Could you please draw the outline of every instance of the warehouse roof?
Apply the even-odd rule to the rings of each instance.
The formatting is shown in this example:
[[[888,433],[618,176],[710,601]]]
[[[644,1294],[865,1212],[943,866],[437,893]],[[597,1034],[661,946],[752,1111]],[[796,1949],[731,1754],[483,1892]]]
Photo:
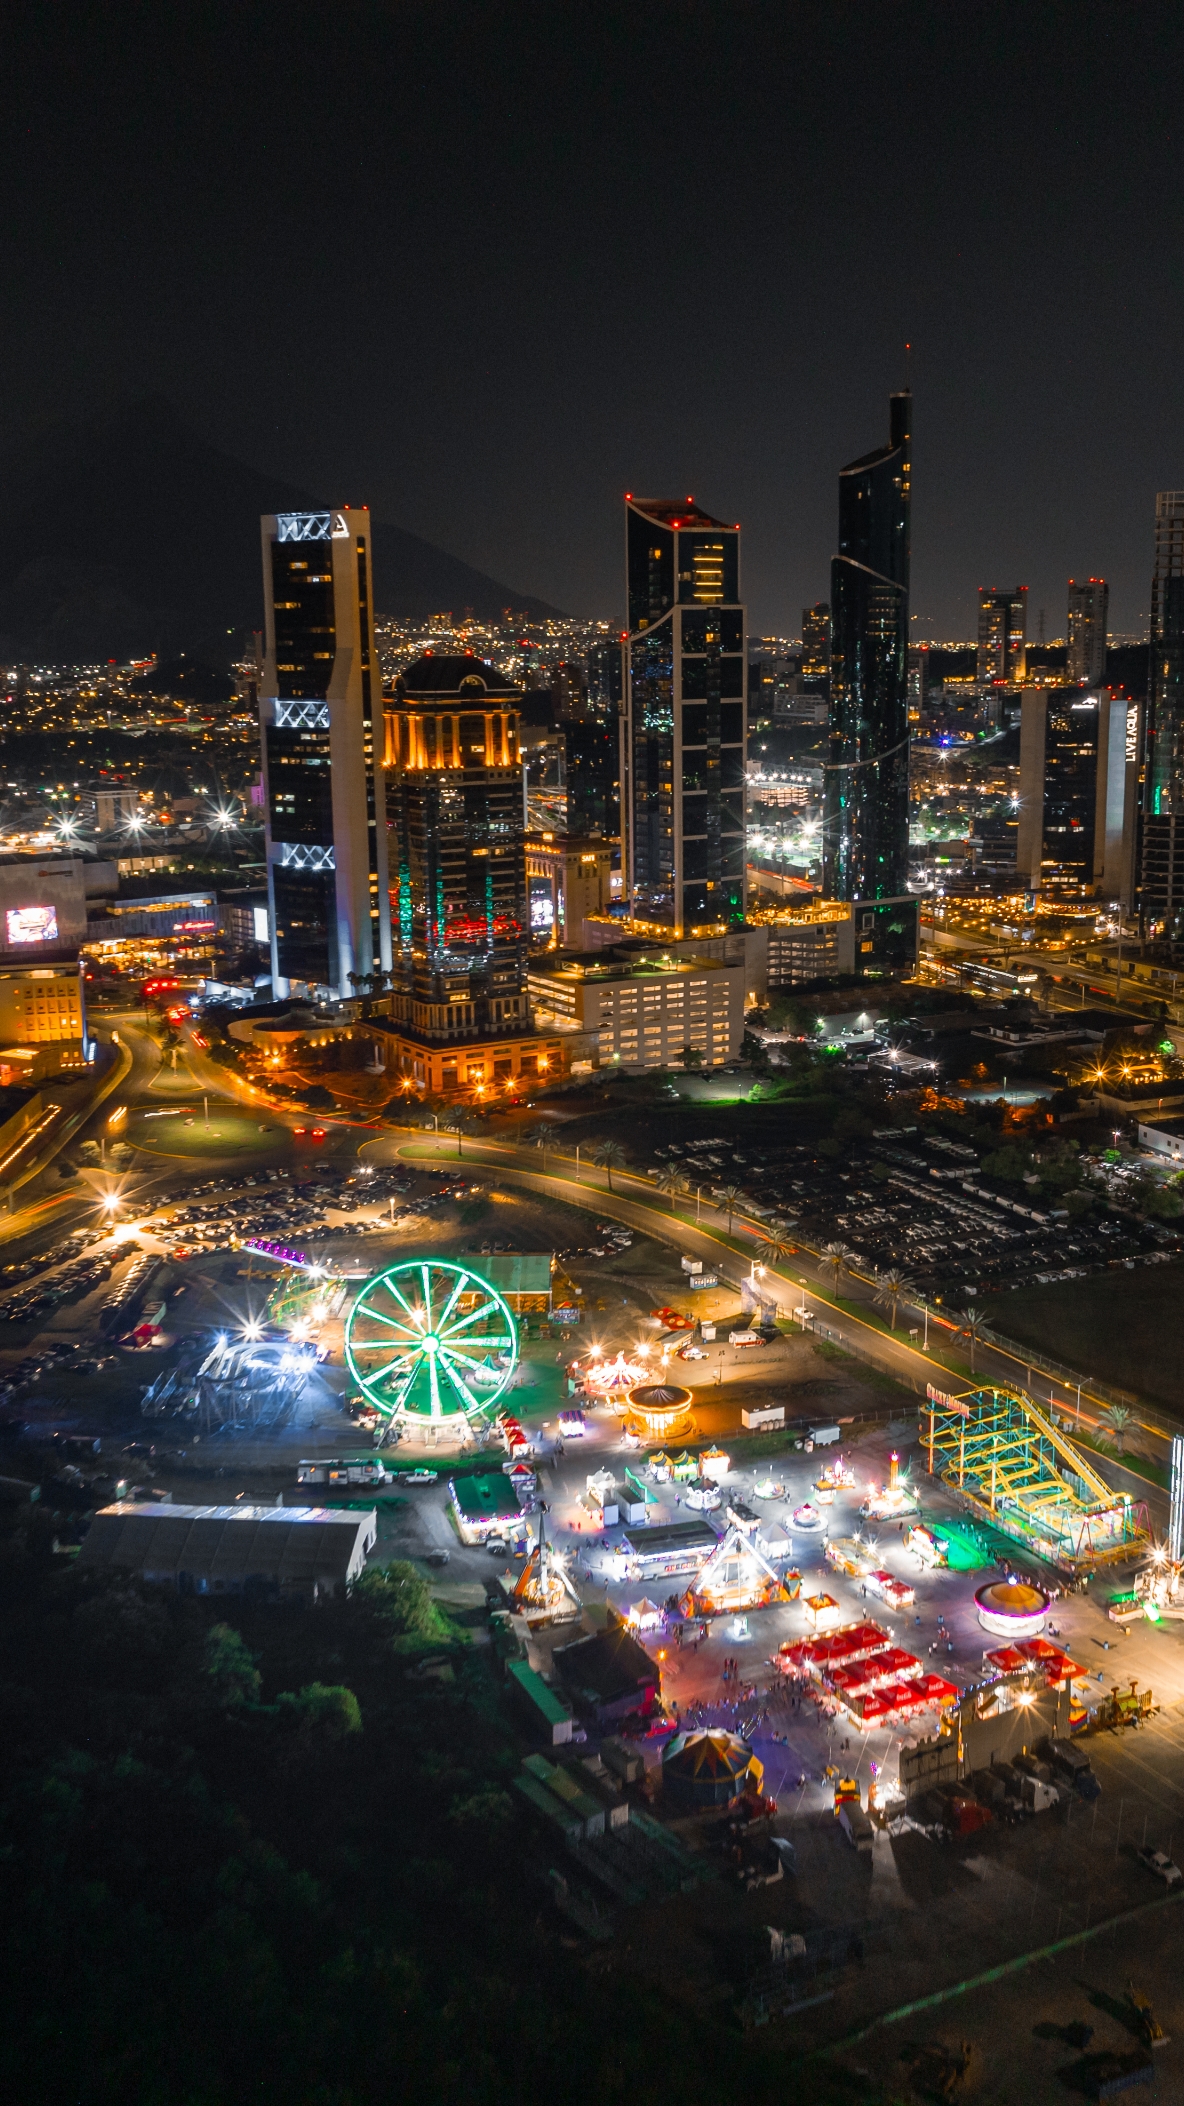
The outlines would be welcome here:
[[[191,1585],[196,1592],[235,1591],[251,1581],[332,1591],[350,1584],[364,1568],[366,1554],[376,1539],[376,1513],[317,1508],[233,1506],[198,1507],[125,1502],[102,1509],[93,1517],[78,1562],[95,1568],[138,1572],[146,1579]]]
[[[553,1662],[565,1685],[578,1697],[595,1706],[616,1704],[622,1699],[643,1698],[660,1686],[660,1674],[652,1658],[631,1634],[621,1626],[578,1639],[553,1651]]]
[[[660,1559],[685,1553],[712,1553],[718,1546],[721,1537],[706,1520],[689,1520],[680,1522],[632,1528],[621,1539],[621,1546],[634,1556],[643,1559]]]
[[[500,1294],[516,1294],[548,1295],[551,1287],[552,1261],[550,1252],[536,1253],[511,1252],[479,1255],[466,1253],[465,1262],[469,1270],[483,1279]]]
[[[450,1488],[459,1511],[466,1520],[516,1517],[522,1512],[517,1495],[506,1473],[495,1473],[460,1475],[450,1480]]]

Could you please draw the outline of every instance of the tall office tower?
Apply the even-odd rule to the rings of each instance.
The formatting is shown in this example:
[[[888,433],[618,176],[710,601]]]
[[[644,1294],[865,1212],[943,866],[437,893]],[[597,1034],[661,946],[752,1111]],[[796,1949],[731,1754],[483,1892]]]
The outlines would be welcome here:
[[[587,694],[587,709],[589,714],[603,722],[617,724],[622,710],[624,691],[624,636],[618,636],[609,641],[595,645],[588,652],[586,662]]]
[[[841,470],[839,490],[839,547],[832,563],[831,622],[831,690],[824,823],[824,891],[831,900],[872,902],[903,897],[908,878],[908,720],[907,665],[909,610],[911,393],[891,395],[889,443]]]
[[[386,705],[385,765],[397,924],[394,931],[397,983],[392,1012],[400,1028],[425,1047],[521,1034],[530,1027],[524,985],[528,914],[524,841],[523,779],[519,743],[519,689],[473,655],[427,655],[403,670]]]
[[[831,665],[831,610],[828,602],[818,602],[813,607],[802,611],[802,650],[800,670],[802,680],[814,683],[824,691],[829,685]]]
[[[674,938],[718,934],[743,924],[745,912],[745,612],[739,597],[739,529],[713,518],[693,502],[627,499],[628,626],[621,807],[624,824],[626,884],[632,918],[643,931]]]
[[[1140,907],[1145,921],[1175,940],[1184,930],[1184,491],[1166,491],[1156,495],[1155,564],[1152,582],[1148,696],[1143,778]]]
[[[1017,833],[1017,868],[1020,882],[1032,890],[1097,891],[1108,899],[1123,896],[1124,820],[1126,815],[1128,704],[1106,692],[1070,701],[1064,692],[1029,686],[1021,695],[1020,794]]]
[[[1108,618],[1108,583],[1103,579],[1090,578],[1084,581],[1070,580],[1068,584],[1068,632],[1067,675],[1070,685],[1100,686],[1105,683]]]
[[[264,516],[262,524],[266,633],[260,696],[273,983],[278,996],[297,990],[345,997],[351,993],[350,977],[391,968],[385,805],[381,755],[375,745],[376,718],[381,718],[381,682],[372,629],[371,533],[368,509],[345,509]]]
[[[564,746],[568,833],[575,835],[599,835],[615,839],[620,833],[620,732],[623,689],[623,646],[620,637],[592,647],[587,656],[584,679],[577,707],[569,706],[558,728]]]
[[[599,835],[615,841],[620,834],[620,735],[618,718],[608,723],[591,717],[567,723],[561,728],[564,742],[568,832],[575,835]]]
[[[1009,590],[979,587],[979,598],[976,677],[980,683],[1000,682],[1017,685],[1023,678],[1026,629],[1027,586],[1018,586]]]

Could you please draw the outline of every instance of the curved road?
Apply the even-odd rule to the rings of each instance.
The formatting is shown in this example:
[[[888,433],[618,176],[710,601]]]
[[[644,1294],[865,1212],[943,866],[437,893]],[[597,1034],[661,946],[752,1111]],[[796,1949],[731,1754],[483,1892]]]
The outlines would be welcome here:
[[[703,1260],[736,1287],[754,1262],[765,1266],[764,1286],[786,1314],[795,1313],[804,1296],[814,1305],[815,1331],[876,1365],[922,1396],[928,1383],[945,1390],[969,1388],[971,1379],[961,1358],[952,1362],[878,1323],[870,1310],[865,1318],[823,1287],[820,1256],[808,1246],[796,1243],[794,1266],[770,1254],[764,1228],[737,1213],[729,1233],[727,1211],[703,1201],[697,1220],[657,1199],[650,1181],[616,1169],[610,1191],[604,1171],[580,1164],[578,1178],[574,1159],[548,1150],[546,1172],[525,1167],[521,1151],[507,1144],[466,1138],[459,1162],[491,1169],[524,1188],[619,1220]],[[976,1351],[976,1378],[1026,1390],[1035,1400],[1076,1416],[1076,1392],[1032,1369],[1021,1353],[983,1342]],[[414,1139],[393,1134],[362,1146],[378,1160],[453,1164],[459,1159],[453,1139],[416,1132]],[[1080,1425],[1092,1433],[1103,1423],[1107,1404],[1082,1382]],[[1157,1486],[1107,1459],[1107,1468],[1117,1471],[1158,1504],[1166,1497]],[[876,1282],[858,1273],[847,1275],[850,1297],[870,1303]],[[1141,1418],[1138,1427],[1167,1446],[1171,1434]],[[930,1332],[937,1322],[947,1335],[956,1333],[957,1325],[930,1316]]]

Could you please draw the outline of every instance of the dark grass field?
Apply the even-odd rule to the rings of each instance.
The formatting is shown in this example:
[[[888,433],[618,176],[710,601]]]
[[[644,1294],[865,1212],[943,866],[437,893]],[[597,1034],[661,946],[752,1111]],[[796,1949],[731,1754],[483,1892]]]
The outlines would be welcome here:
[[[991,1300],[991,1323],[1001,1334],[1045,1352],[1083,1374],[1144,1397],[1184,1416],[1184,1263],[1117,1270],[1092,1277],[1011,1292]]]

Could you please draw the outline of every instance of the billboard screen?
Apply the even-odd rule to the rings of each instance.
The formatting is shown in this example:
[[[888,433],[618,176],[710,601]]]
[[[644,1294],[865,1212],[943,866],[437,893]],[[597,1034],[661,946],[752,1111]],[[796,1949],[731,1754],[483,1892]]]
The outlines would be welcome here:
[[[48,943],[58,939],[58,927],[56,909],[53,905],[39,905],[8,909],[6,915],[7,941],[9,947]]]

